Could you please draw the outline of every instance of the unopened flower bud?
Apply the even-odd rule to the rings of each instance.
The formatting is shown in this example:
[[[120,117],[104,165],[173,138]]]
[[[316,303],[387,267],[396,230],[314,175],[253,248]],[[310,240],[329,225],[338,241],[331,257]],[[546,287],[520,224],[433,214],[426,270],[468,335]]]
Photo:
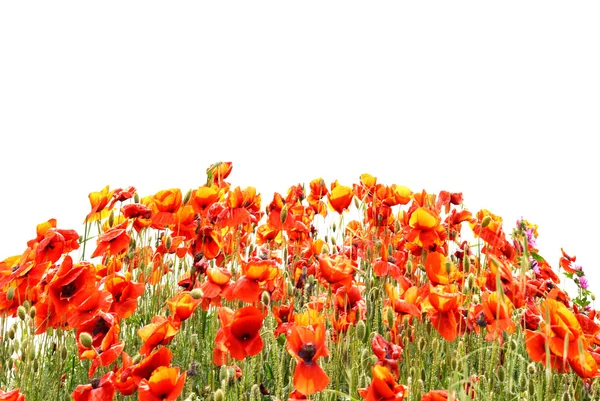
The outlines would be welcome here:
[[[27,313],[25,307],[22,305],[20,305],[17,310],[17,314],[20,320],[24,321],[27,315]]]
[[[183,199],[183,203],[184,205],[188,203],[191,198],[192,192],[192,191],[190,188],[186,193]]]
[[[92,347],[93,341],[91,334],[87,332],[82,332],[79,337],[80,343],[86,348],[90,348]]]
[[[261,295],[261,300],[262,304],[268,307],[270,303],[270,296],[269,292],[265,291],[263,291]]]
[[[394,308],[388,307],[387,310],[387,317],[388,325],[391,327],[393,327],[395,318],[395,313],[393,309]]]
[[[225,397],[225,395],[222,389],[218,388],[214,393],[214,400],[217,401],[224,401]]]
[[[8,301],[12,301],[14,297],[15,292],[15,288],[11,286],[8,290],[7,292],[7,296],[6,297]]]
[[[288,210],[287,205],[284,205],[281,211],[280,218],[281,223],[283,224],[286,222],[288,214]]]
[[[134,194],[134,203],[139,203],[140,201],[139,195],[136,191]]]
[[[200,299],[203,297],[203,293],[201,289],[199,288],[194,288],[193,290],[192,288],[191,295],[194,300]]]
[[[492,219],[491,218],[489,215],[486,215],[482,220],[481,224],[481,228],[486,228],[490,223]]]
[[[359,320],[357,323],[356,330],[357,337],[360,341],[364,341],[366,333],[366,325],[364,321],[363,320]]]

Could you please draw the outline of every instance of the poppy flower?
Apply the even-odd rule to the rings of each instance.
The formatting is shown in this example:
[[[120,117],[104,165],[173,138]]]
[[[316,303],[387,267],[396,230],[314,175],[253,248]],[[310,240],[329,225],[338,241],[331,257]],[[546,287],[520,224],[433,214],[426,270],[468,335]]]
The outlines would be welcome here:
[[[139,401],[175,401],[181,393],[183,389],[187,375],[187,371],[179,374],[180,369],[177,367],[160,366],[152,372],[149,379],[142,379],[139,384],[138,389],[138,397]]]
[[[54,263],[58,261],[62,255],[65,255],[79,248],[79,236],[75,230],[56,229],[57,223],[56,219],[51,219],[46,222],[37,225],[36,229],[37,237],[27,242],[28,247],[35,252],[35,261],[39,264],[45,262],[49,262]]]
[[[169,226],[175,222],[174,214],[177,212],[182,205],[182,194],[180,188],[172,188],[167,190],[161,190],[155,194],[150,199],[150,206],[153,210],[153,214],[151,218],[152,222],[151,227],[161,230]]]
[[[123,351],[125,343],[117,340],[120,338],[118,336],[120,331],[118,325],[114,325],[109,330],[109,331],[102,341],[100,347],[88,349],[78,341],[79,359],[91,359],[92,363],[88,371],[89,378],[93,376],[98,367],[103,366],[107,366],[116,361]]]
[[[228,299],[238,299],[244,302],[252,303],[258,301],[261,294],[265,289],[265,285],[269,282],[275,280],[281,273],[275,260],[268,259],[263,261],[261,258],[252,258],[246,262],[242,262],[242,275],[229,289],[228,294]]]
[[[434,245],[440,245],[446,234],[446,229],[440,224],[441,219],[437,213],[425,207],[420,207],[411,212],[408,222],[409,228],[405,234],[406,241],[426,249],[430,249]]]
[[[109,202],[113,196],[114,191],[110,191],[108,185],[101,190],[97,192],[92,192],[88,195],[91,207],[91,211],[86,217],[84,222],[91,222],[102,219],[106,218],[112,205],[108,206]]]
[[[224,181],[230,174],[232,170],[232,162],[218,162],[213,164],[206,170],[207,176],[207,185],[212,185],[214,184],[220,187],[228,187],[227,183]]]
[[[138,299],[145,291],[145,283],[137,283],[131,280],[131,273],[128,272],[124,274],[120,273],[114,273],[104,278],[101,282],[106,290],[112,294],[112,302],[110,308],[110,312],[114,312],[119,318],[124,319],[130,317],[134,313],[137,308],[138,303]]]
[[[307,201],[312,209],[317,213],[323,216],[327,216],[327,205],[321,200],[324,196],[328,195],[329,192],[326,185],[324,180],[322,178],[318,178],[310,181],[310,193],[307,198]]]
[[[112,401],[114,397],[115,391],[114,381],[115,379],[114,372],[110,371],[100,378],[93,378],[89,384],[79,385],[75,388],[71,395],[75,401]]]
[[[371,347],[374,354],[378,359],[377,364],[385,366],[397,377],[399,376],[399,367],[398,362],[402,360],[402,356],[403,348],[399,345],[386,340],[381,334],[375,333],[372,340]]]
[[[151,321],[151,323],[139,329],[137,332],[143,342],[139,352],[142,355],[148,355],[153,349],[159,345],[165,345],[171,342],[174,337],[179,331],[181,323],[178,321],[162,316],[154,316]]]
[[[393,375],[387,367],[380,365],[374,365],[372,368],[372,380],[369,386],[365,389],[358,389],[359,395],[367,401],[402,401],[408,389],[405,385],[399,384],[396,381]]]
[[[320,357],[329,355],[329,351],[325,342],[325,323],[319,323],[316,328],[294,325],[287,334],[287,350],[296,360],[296,367],[294,372],[293,383],[297,391],[307,396],[321,391],[326,388],[329,382],[329,377],[318,364],[316,360]]]
[[[577,268],[575,264],[574,264],[576,260],[576,256],[569,256],[561,247],[561,251],[562,255],[559,261],[560,267],[561,267],[568,273],[572,274],[576,274],[578,269]]]
[[[461,274],[458,270],[455,264],[442,253],[438,252],[431,252],[427,254],[425,265],[425,269],[430,282],[434,285],[443,284],[443,285],[455,283],[461,276]]]
[[[427,311],[429,317],[435,329],[448,341],[454,341],[458,335],[465,326],[463,323],[463,316],[459,309],[464,299],[464,295],[458,292],[455,286],[450,286],[443,288],[432,288],[427,299],[433,308]]]
[[[94,266],[87,262],[82,262],[74,265],[71,256],[66,256],[49,283],[47,290],[49,296],[57,313],[61,315],[66,315],[67,310],[71,307],[80,303],[90,296],[93,291],[96,291],[96,276]]]
[[[137,389],[137,385],[133,378],[132,373],[134,367],[132,358],[125,352],[121,353],[122,364],[115,372],[115,387],[117,391],[123,395],[130,395],[134,393]]]
[[[449,396],[448,391],[449,390],[432,390],[422,395],[421,401],[446,401],[450,400],[451,401],[456,400],[456,398]]]
[[[334,259],[326,255],[319,256],[316,256],[319,268],[317,272],[318,275],[324,283],[331,285],[335,290],[340,286],[350,286],[354,280],[355,266],[353,261],[343,255],[336,255]]]
[[[6,391],[0,390],[0,400],[3,401],[25,401],[25,396],[19,391],[21,390],[17,388],[9,391]]]
[[[176,295],[167,301],[168,307],[172,314],[176,320],[181,321],[188,319],[192,314],[200,303],[202,299],[194,299],[192,296],[190,291],[185,291]]]
[[[202,306],[203,310],[208,310],[210,305],[221,306],[221,295],[227,288],[230,284],[230,280],[232,276],[231,272],[227,268],[219,267],[208,267],[206,270],[206,281],[200,286],[203,296]]]
[[[149,379],[153,371],[161,366],[170,366],[172,358],[172,353],[167,347],[163,347],[148,355],[131,369],[131,376],[133,379],[136,386],[144,379]]]
[[[489,293],[483,293],[482,298],[483,312],[487,323],[486,328],[489,334],[485,339],[501,338],[502,332],[505,331],[509,334],[513,334],[516,329],[516,322],[512,319],[513,305],[509,298],[504,294],[501,295],[496,291]]]
[[[331,184],[331,190],[328,197],[329,204],[333,210],[340,214],[347,209],[352,201],[354,195],[351,187],[340,185],[337,180]]]
[[[127,231],[128,221],[124,221],[99,235],[97,239],[97,247],[91,257],[92,258],[110,253],[110,255],[116,255],[128,249],[130,241],[130,237]]]
[[[74,305],[74,306],[68,314],[67,321],[70,327],[76,328],[94,318],[99,311],[109,312],[113,299],[112,295],[110,292],[102,290],[93,290],[90,294],[83,302]]]
[[[257,308],[253,306],[247,306],[234,311],[226,307],[220,307],[218,311],[218,315],[221,322],[221,326],[215,337],[215,347],[213,355],[214,362],[218,365],[222,365],[225,357],[224,352],[228,352],[235,360],[242,360],[249,356],[253,356],[261,352],[263,346],[263,342],[260,333],[264,317],[263,313]]]

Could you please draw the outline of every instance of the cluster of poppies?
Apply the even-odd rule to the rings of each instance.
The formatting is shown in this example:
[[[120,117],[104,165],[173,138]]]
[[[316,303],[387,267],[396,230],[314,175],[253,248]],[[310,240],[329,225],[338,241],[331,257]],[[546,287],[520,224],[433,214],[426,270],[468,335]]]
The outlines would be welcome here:
[[[206,184],[184,194],[174,187],[140,199],[134,187],[112,190],[107,187],[89,195],[91,210],[83,223],[100,227],[91,259],[75,262],[70,254],[84,244],[77,231],[60,229],[54,218],[37,226],[36,237],[28,241],[25,252],[0,261],[0,315],[16,317],[24,304],[35,308],[34,329],[38,335],[52,329],[74,331],[80,360],[90,360],[89,383],[77,385],[71,393],[75,400],[112,400],[117,392],[124,395],[138,394],[139,400],[174,400],[181,396],[188,373],[173,365],[169,344],[198,309],[217,314],[219,323],[212,352],[213,365],[232,367],[238,377],[244,373],[235,363],[263,352],[265,334],[284,338],[287,351],[296,362],[288,400],[304,399],[327,388],[330,380],[320,361],[331,356],[330,345],[350,330],[363,331],[371,305],[365,295],[366,287],[382,287],[382,332],[370,333],[372,352],[376,361],[371,367],[371,383],[357,393],[368,401],[401,401],[409,389],[398,380],[405,335],[415,320],[426,321],[448,342],[473,332],[498,343],[521,327],[526,332],[526,348],[531,360],[549,365],[558,372],[573,371],[586,381],[600,376],[600,331],[595,312],[589,305],[577,304],[558,286],[560,279],[536,249],[537,226],[521,219],[512,233],[505,234],[502,219],[484,208],[475,214],[463,207],[462,193],[414,193],[404,186],[380,184],[372,175],[363,174],[358,183],[347,187],[336,181],[328,185],[321,178],[289,188],[285,196],[276,192],[263,211],[260,194],[252,187],[243,189],[226,182],[233,165],[228,162],[209,166]],[[188,268],[176,278],[177,293],[168,300],[164,315],[158,315],[137,331],[142,343],[133,359],[125,350],[126,342],[119,332],[123,321],[134,315],[148,288],[163,285],[167,276],[176,274],[174,259],[188,260]],[[422,401],[453,399],[446,389],[434,389],[422,395]],[[582,271],[564,250],[559,265],[571,274]],[[318,229],[338,215],[346,216],[353,207],[358,218]],[[0,400],[24,400],[19,390],[0,391]],[[270,314],[277,324],[272,333],[265,333],[263,323]],[[135,239],[155,232],[155,246]],[[477,246],[463,239],[462,229],[469,229]],[[586,281],[576,281],[584,289]]]

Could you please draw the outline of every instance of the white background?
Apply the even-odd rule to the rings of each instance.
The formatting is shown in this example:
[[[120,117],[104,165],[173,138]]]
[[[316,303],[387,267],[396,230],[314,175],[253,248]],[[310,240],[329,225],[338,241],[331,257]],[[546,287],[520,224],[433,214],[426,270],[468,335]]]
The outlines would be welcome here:
[[[270,201],[273,191],[284,193],[289,186],[319,177],[347,185],[357,182],[360,174],[371,173],[383,183],[405,185],[414,190],[463,192],[466,206],[474,213],[483,207],[504,218],[507,233],[521,216],[539,225],[539,252],[557,269],[561,246],[583,266],[596,293],[600,288],[598,253],[598,201],[600,165],[596,138],[600,128],[600,2],[566,2],[544,1],[460,2],[252,1],[189,2],[121,1],[85,2],[0,2],[0,259],[22,252],[40,222],[57,217],[59,227],[82,231],[82,222],[90,207],[87,195],[108,185],[112,188],[134,185],[143,196],[176,186],[186,191],[204,184],[206,168],[215,161],[233,161],[231,184],[256,187],[263,195],[263,205]]]

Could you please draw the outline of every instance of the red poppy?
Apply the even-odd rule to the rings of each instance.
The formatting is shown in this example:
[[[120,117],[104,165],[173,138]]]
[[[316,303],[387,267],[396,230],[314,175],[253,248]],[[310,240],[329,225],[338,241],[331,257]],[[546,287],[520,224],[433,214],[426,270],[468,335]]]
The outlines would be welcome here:
[[[562,255],[559,261],[560,267],[561,267],[568,273],[572,274],[576,274],[577,273],[577,269],[576,269],[574,264],[576,260],[576,256],[572,256],[572,257],[565,253],[565,252],[561,247],[561,251]]]
[[[100,378],[93,378],[89,384],[79,385],[75,388],[71,395],[75,401],[112,401],[115,395],[114,376],[114,372],[110,371]]]
[[[35,261],[39,264],[45,262],[49,262],[54,263],[58,261],[62,255],[65,255],[79,248],[79,236],[75,230],[56,229],[56,219],[51,219],[46,222],[37,225],[36,229],[37,237],[27,242],[28,247],[35,251]]]
[[[150,197],[150,206],[153,210],[153,214],[151,218],[152,222],[151,227],[161,230],[173,224],[175,221],[174,215],[182,205],[182,194],[180,188],[172,188],[167,190],[162,190]]]
[[[238,299],[244,302],[252,303],[258,301],[262,292],[266,289],[266,285],[274,280],[280,275],[280,271],[275,260],[268,259],[263,261],[261,258],[252,258],[247,262],[242,262],[242,276],[229,288],[227,299]]]
[[[210,267],[206,269],[206,281],[201,285],[200,289],[202,290],[203,296],[202,306],[203,310],[208,310],[210,305],[219,306],[221,305],[221,295],[227,288],[230,284],[230,280],[232,276],[231,272],[227,269],[222,267],[216,267],[214,268]]]
[[[450,400],[451,401],[456,400],[456,398],[449,396],[448,391],[449,390],[432,390],[422,395],[421,401],[446,401]]]
[[[120,330],[118,325],[114,325],[109,330],[102,341],[100,347],[88,349],[78,341],[79,359],[91,359],[92,363],[88,371],[89,378],[93,376],[98,367],[103,366],[107,366],[116,361],[123,351],[125,343],[117,341]]]
[[[21,390],[17,388],[9,391],[6,391],[0,390],[0,400],[3,401],[25,401],[25,396],[19,391]]]
[[[329,377],[318,364],[316,360],[320,357],[329,355],[329,351],[325,342],[325,323],[319,323],[316,328],[294,325],[287,334],[287,350],[297,361],[293,379],[294,387],[301,393],[307,396],[321,391],[326,388],[329,382]]]
[[[464,299],[464,295],[458,292],[457,287],[452,285],[443,288],[439,287],[432,288],[427,299],[433,308],[428,310],[428,315],[435,329],[448,341],[454,341],[459,333],[466,327],[463,323],[463,316],[459,309]]]
[[[484,293],[482,297],[483,312],[487,323],[486,328],[489,334],[486,338],[488,340],[497,338],[501,338],[502,332],[506,331],[509,334],[513,334],[516,329],[516,322],[512,319],[513,305],[509,298],[504,294],[501,295],[496,291],[489,293]]]
[[[111,255],[116,255],[127,250],[130,242],[130,237],[127,231],[128,221],[125,221],[109,229],[97,237],[97,247],[91,257],[92,258],[102,255],[106,255],[107,251]]]
[[[144,293],[145,287],[145,283],[137,283],[131,280],[131,273],[128,272],[124,274],[120,273],[113,273],[102,280],[105,289],[112,294],[113,300],[111,305],[110,312],[114,312],[119,318],[124,319],[130,317],[134,313],[137,308],[138,302],[138,298]]]
[[[138,397],[139,401],[175,401],[181,393],[183,389],[187,375],[187,371],[179,375],[180,368],[176,367],[158,366],[152,373],[149,379],[142,379],[139,384],[138,389]]]
[[[67,321],[70,327],[77,328],[88,321],[94,318],[99,311],[109,312],[113,299],[112,295],[110,292],[102,290],[94,290],[87,299],[80,303],[75,304],[71,311],[68,313]]]
[[[221,326],[216,335],[215,340],[215,347],[213,355],[214,362],[219,366],[223,364],[227,351],[235,360],[242,360],[249,356],[253,356],[261,352],[263,346],[263,342],[260,333],[264,317],[263,313],[257,308],[253,306],[249,306],[238,309],[234,312],[230,309],[226,307],[220,307],[218,314],[221,322]]]
[[[411,212],[408,222],[409,229],[406,234],[406,241],[412,243],[416,246],[431,250],[432,246],[440,245],[446,236],[446,229],[440,224],[441,220],[438,214],[434,211],[424,207],[419,207]]]
[[[358,389],[359,395],[367,401],[402,401],[408,389],[406,386],[397,383],[393,375],[387,367],[380,365],[374,365],[372,368],[372,380],[369,386],[365,389]]]
[[[378,359],[376,364],[386,366],[397,378],[399,375],[399,367],[398,362],[402,360],[402,355],[403,349],[401,346],[388,341],[379,333],[375,333],[372,340],[371,347],[373,352]]]
[[[90,296],[93,291],[96,291],[96,276],[94,266],[88,262],[84,262],[73,265],[72,257],[66,256],[49,283],[47,289],[48,295],[51,300],[57,314],[61,315],[65,315],[70,307],[81,303]]]
[[[170,366],[172,358],[172,353],[167,347],[162,347],[144,358],[136,365],[134,365],[130,372],[136,386],[144,379],[149,379],[154,370],[161,366]]]

